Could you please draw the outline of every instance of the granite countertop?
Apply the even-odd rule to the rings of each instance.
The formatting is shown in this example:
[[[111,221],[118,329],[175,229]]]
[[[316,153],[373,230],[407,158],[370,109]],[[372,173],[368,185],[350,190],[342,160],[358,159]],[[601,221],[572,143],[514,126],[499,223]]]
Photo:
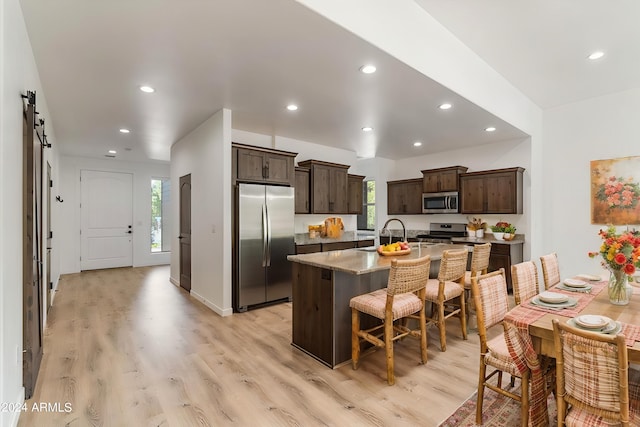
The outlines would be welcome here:
[[[351,241],[372,240],[376,238],[373,232],[369,235],[364,234],[360,234],[354,231],[344,231],[341,237],[337,238],[320,237],[310,238],[308,233],[299,233],[295,234],[295,244],[300,245],[315,244],[324,243],[347,242]]]
[[[488,242],[493,244],[516,245],[523,244],[525,240],[523,235],[517,233],[513,240],[509,241],[503,240],[496,240],[491,233],[485,233],[485,237],[481,238],[457,237],[452,238],[452,242],[455,243],[483,244]]]
[[[440,244],[420,244],[416,243],[411,245],[412,251],[408,255],[394,256],[381,256],[376,251],[364,250],[364,248],[315,253],[296,255],[289,255],[287,260],[322,268],[358,275],[370,273],[375,271],[386,270],[390,268],[391,260],[395,258],[400,259],[415,259],[430,254],[432,261],[441,259],[443,251],[448,250],[460,250],[460,245]]]

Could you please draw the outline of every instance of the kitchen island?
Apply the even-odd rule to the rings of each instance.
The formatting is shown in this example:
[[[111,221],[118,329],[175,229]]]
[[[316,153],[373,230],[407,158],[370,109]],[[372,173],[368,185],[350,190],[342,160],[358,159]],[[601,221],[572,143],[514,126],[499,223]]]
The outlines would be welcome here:
[[[351,311],[348,303],[352,297],[386,287],[392,259],[414,259],[427,255],[432,257],[430,277],[437,277],[439,262],[445,250],[459,250],[461,245],[414,243],[412,247],[412,253],[400,256],[379,256],[374,247],[287,256],[292,263],[292,299],[293,303],[292,322],[292,344],[328,366],[333,368],[351,359]],[[364,315],[361,323],[364,328],[380,321]]]

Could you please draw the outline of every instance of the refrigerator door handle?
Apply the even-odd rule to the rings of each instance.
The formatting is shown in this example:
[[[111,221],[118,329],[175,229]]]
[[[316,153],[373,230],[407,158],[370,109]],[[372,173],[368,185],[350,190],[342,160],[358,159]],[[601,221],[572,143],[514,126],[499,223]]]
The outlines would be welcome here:
[[[267,220],[267,245],[266,258],[266,265],[267,267],[271,266],[271,251],[272,243],[271,245],[272,235],[271,219],[270,217],[268,207],[265,207],[266,216]]]
[[[267,244],[268,244],[267,236],[268,232],[267,217],[266,205],[262,205],[262,240],[263,248],[262,267],[267,267],[267,256],[268,248]]]

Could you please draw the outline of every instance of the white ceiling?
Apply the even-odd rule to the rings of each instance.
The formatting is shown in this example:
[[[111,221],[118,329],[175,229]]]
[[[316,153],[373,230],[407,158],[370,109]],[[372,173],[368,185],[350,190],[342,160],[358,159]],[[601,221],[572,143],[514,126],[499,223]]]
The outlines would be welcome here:
[[[221,108],[233,110],[233,128],[270,135],[277,135],[352,150],[362,157],[376,156],[397,159],[501,140],[519,140],[527,135],[292,0],[117,0],[90,2],[85,0],[20,0],[47,101],[58,146],[62,153],[102,158],[110,148],[117,150],[119,160],[169,160],[169,146]],[[633,0],[623,2],[628,12],[619,11],[621,22],[608,22],[613,18],[604,1],[576,0],[523,2],[517,1],[415,0],[540,106],[552,106],[638,85],[638,30],[631,22],[638,9]],[[605,26],[619,35],[617,39],[604,31],[592,31],[579,17],[596,18],[576,6],[586,4],[608,20]],[[584,57],[594,46],[612,50],[589,72]],[[364,63],[375,63],[379,72],[366,76],[357,70]],[[145,83],[157,88],[154,94],[144,94],[137,89]],[[554,15],[546,16],[554,3],[570,3],[574,8],[553,7]],[[441,111],[436,107],[444,101],[455,105],[450,111]],[[599,32],[609,37],[603,45],[597,45],[595,37]],[[293,114],[284,108],[292,101],[301,107]],[[362,133],[362,126],[374,126],[372,133]],[[482,131],[487,126],[498,127],[492,134]],[[419,149],[411,145],[416,139],[425,143]],[[117,131],[122,127],[132,129],[126,136]],[[558,32],[563,21],[568,23],[565,32]],[[546,49],[546,57],[537,55],[538,49]],[[632,61],[619,71],[623,60]],[[577,59],[565,59],[568,51]],[[630,58],[618,59],[624,51]]]
[[[602,95],[640,87],[640,0],[537,0],[533,1],[515,0],[457,0],[453,1],[431,0],[414,0],[424,9],[541,108],[545,109]],[[596,61],[587,61],[587,56],[597,50],[605,51],[605,57]]]

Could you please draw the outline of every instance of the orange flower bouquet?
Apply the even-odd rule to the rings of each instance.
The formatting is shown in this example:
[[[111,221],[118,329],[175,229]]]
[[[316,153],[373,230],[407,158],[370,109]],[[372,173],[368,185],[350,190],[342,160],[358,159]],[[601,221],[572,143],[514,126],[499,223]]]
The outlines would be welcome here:
[[[628,284],[629,280],[633,281],[632,276],[640,265],[640,232],[634,230],[618,233],[614,226],[610,226],[605,230],[599,230],[599,234],[603,240],[599,252],[589,252],[589,256],[593,258],[601,254],[603,267],[609,269],[611,273],[609,284],[609,293],[610,301],[615,304],[627,304],[631,294],[631,290]]]

